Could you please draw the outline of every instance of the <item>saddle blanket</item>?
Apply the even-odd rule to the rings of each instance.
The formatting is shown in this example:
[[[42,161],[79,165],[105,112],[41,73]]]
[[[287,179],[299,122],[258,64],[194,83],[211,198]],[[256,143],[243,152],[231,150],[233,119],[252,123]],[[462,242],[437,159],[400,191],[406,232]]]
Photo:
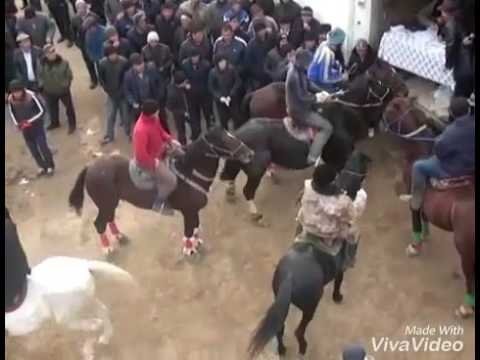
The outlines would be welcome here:
[[[302,128],[296,127],[293,123],[293,119],[290,117],[285,117],[283,120],[284,125],[288,133],[297,140],[311,144],[313,140],[315,135],[313,129],[309,128]]]
[[[436,190],[443,191],[456,188],[462,187],[469,186],[473,184],[473,178],[470,176],[460,176],[462,177],[440,179],[432,178],[431,177],[430,182],[431,186]]]

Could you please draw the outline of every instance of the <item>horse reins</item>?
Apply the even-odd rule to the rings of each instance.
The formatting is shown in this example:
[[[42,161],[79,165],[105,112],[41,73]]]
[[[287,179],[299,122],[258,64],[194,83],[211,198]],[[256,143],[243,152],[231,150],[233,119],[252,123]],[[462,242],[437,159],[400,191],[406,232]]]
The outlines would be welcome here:
[[[384,114],[383,118],[382,116],[382,121],[386,131],[391,133],[399,137],[407,140],[422,141],[435,141],[435,138],[419,137],[415,137],[419,134],[428,129],[428,126],[424,124],[415,130],[410,132],[406,134],[402,134],[401,131],[402,120],[410,113],[414,110],[414,107],[412,106],[399,116],[394,122],[390,123],[389,124]],[[396,131],[392,128],[397,123],[397,127]]]
[[[339,99],[338,96],[342,96],[348,93],[348,91],[340,91],[333,94],[332,95],[333,99],[330,101],[333,102],[338,103],[349,107],[358,108],[369,108],[378,107],[382,106],[385,99],[389,94],[390,90],[387,86],[385,93],[381,96],[377,94],[369,87],[368,89],[367,100],[370,95],[372,95],[379,101],[375,103],[359,104],[358,104]]]
[[[217,158],[225,157],[225,156],[231,159],[233,159],[235,155],[236,154],[246,146],[243,142],[240,141],[240,143],[237,148],[236,148],[232,151],[229,150],[215,145],[211,143],[207,140],[205,136],[201,136],[201,140],[208,146],[211,153],[207,153],[206,156]]]

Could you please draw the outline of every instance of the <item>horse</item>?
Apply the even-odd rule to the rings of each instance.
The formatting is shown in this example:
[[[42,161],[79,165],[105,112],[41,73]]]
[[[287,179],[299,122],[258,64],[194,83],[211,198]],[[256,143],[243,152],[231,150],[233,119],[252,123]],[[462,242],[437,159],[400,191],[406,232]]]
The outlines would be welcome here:
[[[358,76],[350,83],[346,84],[346,90],[341,92],[332,99],[334,103],[348,107],[372,129],[377,126],[383,112],[383,107],[396,96],[408,96],[409,91],[406,85],[394,68],[387,63],[381,60],[377,60],[365,73]],[[287,116],[285,88],[285,82],[274,82],[266,86],[248,94],[244,98],[241,105],[240,112],[244,123],[251,118],[261,117],[282,119]],[[334,108],[338,111],[341,107],[336,105]]]
[[[333,256],[322,251],[311,242],[295,242],[281,259],[275,269],[272,284],[275,299],[256,329],[250,341],[248,351],[251,358],[256,357],[273,337],[277,338],[277,349],[280,356],[285,356],[286,348],[283,341],[284,325],[291,303],[302,311],[302,319],[295,332],[299,347],[299,356],[304,356],[308,346],[305,336],[306,328],[314,316],[317,307],[323,295],[324,287],[334,279],[333,301],[338,304],[342,302],[343,298],[341,290],[344,274],[342,269],[337,267]],[[366,176],[370,160],[365,154],[355,151],[346,165],[345,169],[341,171],[337,179],[337,185],[347,193],[353,200],[360,189]]]
[[[444,186],[443,188],[428,186],[425,194],[420,216],[412,211],[412,224],[413,232],[420,235],[420,241],[411,242],[407,248],[407,255],[414,256],[421,254],[423,240],[429,234],[428,222],[448,232],[453,232],[455,245],[461,260],[461,264],[465,280],[466,289],[465,302],[456,311],[457,315],[465,317],[472,315],[474,311],[475,265],[475,215],[474,180],[466,178],[460,183],[451,178],[446,181],[454,186]],[[434,137],[428,126],[429,119],[415,106],[415,99],[409,98],[399,98],[393,100],[385,110],[383,125],[384,131],[392,134],[399,139],[404,155],[404,159],[402,168],[403,180],[409,190],[411,185],[411,174],[413,163],[418,159],[430,156],[432,152]]]
[[[33,268],[31,274],[27,276],[27,284],[21,295],[24,299],[16,307],[5,312],[5,329],[7,334],[13,336],[24,336],[37,330],[49,320],[54,320],[57,324],[62,325],[70,329],[91,332],[102,331],[96,342],[107,345],[114,333],[107,306],[95,296],[95,287],[96,281],[99,276],[122,283],[131,290],[136,287],[136,283],[130,274],[117,266],[101,261],[96,261],[70,257],[57,256],[47,258]],[[85,343],[84,352],[91,352],[91,344]],[[81,315],[88,310],[88,316]]]
[[[215,178],[220,158],[232,159],[246,164],[253,158],[253,152],[244,143],[222,128],[217,126],[186,147],[184,157],[172,162],[172,169],[177,176],[178,182],[176,189],[170,194],[168,200],[172,207],[182,213],[184,220],[183,254],[189,256],[197,253],[203,241],[200,237],[200,228],[199,211],[207,205],[209,190]],[[129,172],[129,160],[119,155],[113,155],[108,157],[99,158],[92,164],[87,166],[81,171],[69,196],[69,204],[80,216],[83,205],[84,197],[84,187],[98,209],[98,215],[94,222],[95,227],[101,239],[101,244],[107,259],[110,259],[117,244],[124,245],[128,240],[125,235],[121,233],[115,222],[115,212],[120,200],[126,201],[140,208],[151,209],[156,196],[156,190],[154,184],[148,189],[140,189],[134,183]],[[110,242],[106,232],[107,224],[116,241]]]

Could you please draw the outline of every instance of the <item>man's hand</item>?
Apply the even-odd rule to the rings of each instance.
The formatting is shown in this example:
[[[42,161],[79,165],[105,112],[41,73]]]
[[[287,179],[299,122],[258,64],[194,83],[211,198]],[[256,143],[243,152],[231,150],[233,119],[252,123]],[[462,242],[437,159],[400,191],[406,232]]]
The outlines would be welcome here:
[[[225,104],[229,107],[231,102],[231,98],[232,97],[228,96],[225,98],[226,102]]]
[[[133,106],[134,109],[139,109],[140,105],[138,103],[134,103]]]
[[[317,103],[323,103],[330,99],[330,94],[324,91],[315,94]]]

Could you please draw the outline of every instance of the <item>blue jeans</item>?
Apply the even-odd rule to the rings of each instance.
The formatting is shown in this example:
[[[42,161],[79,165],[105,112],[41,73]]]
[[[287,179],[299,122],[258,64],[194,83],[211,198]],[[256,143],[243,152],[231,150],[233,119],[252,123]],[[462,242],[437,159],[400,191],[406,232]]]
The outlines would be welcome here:
[[[412,201],[411,205],[414,210],[418,210],[421,208],[423,201],[423,197],[429,178],[436,178],[441,179],[451,177],[446,171],[442,169],[440,162],[436,156],[432,156],[425,159],[416,160],[412,167],[412,187],[411,191],[412,197]]]
[[[23,134],[26,144],[29,149],[39,168],[46,170],[50,168],[54,169],[55,167],[52,154],[47,143],[46,134],[43,124],[43,120],[39,119],[29,128],[23,130]]]
[[[118,114],[120,115],[121,125],[125,126],[128,121],[128,112],[127,105],[123,99],[115,99],[107,95],[107,102],[106,106],[107,112],[106,137],[112,140],[114,139],[115,127],[116,119]]]

